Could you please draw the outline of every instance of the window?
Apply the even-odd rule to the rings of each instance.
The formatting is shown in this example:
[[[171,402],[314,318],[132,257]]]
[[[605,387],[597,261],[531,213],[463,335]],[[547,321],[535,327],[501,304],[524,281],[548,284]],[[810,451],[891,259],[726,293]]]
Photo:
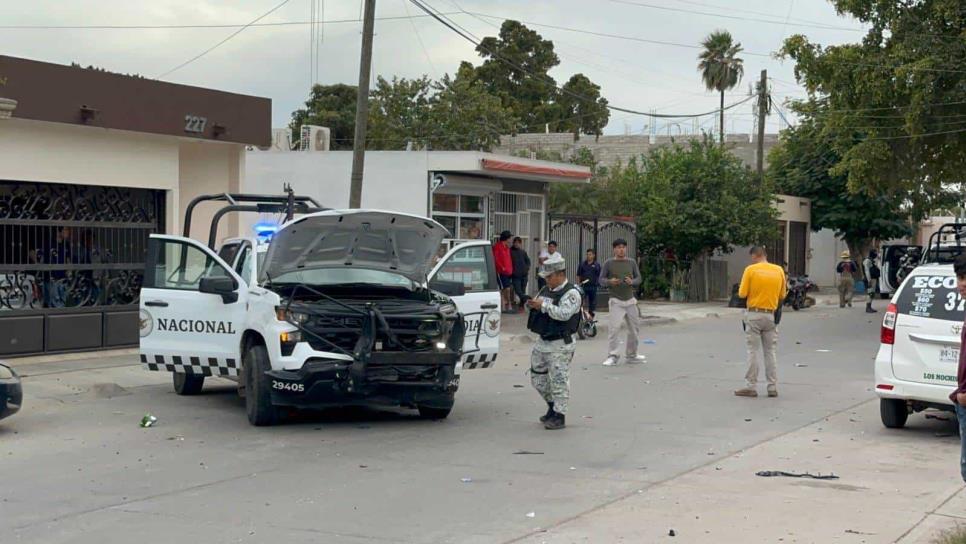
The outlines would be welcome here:
[[[198,290],[202,278],[225,277],[230,277],[229,272],[204,251],[190,244],[167,240],[152,240],[151,243],[154,247],[153,254],[149,255],[148,268],[145,279],[145,287],[164,289]]]
[[[922,274],[912,276],[905,282],[897,301],[898,313],[912,316],[944,320],[962,323],[966,301],[958,292],[956,285],[956,276],[951,274]]]
[[[472,246],[461,249],[455,253],[441,266],[436,275],[438,279],[463,283],[467,292],[492,290],[496,290],[492,254],[489,246]]]
[[[247,284],[250,281],[251,275],[251,244],[245,243],[242,247],[238,261],[235,267],[235,270]]]
[[[229,266],[233,264],[236,256],[240,247],[240,243],[234,242],[223,245],[220,249],[218,255],[223,261],[229,265]]]
[[[486,198],[481,196],[447,194],[433,193],[433,218],[449,230],[453,238],[464,240],[481,240],[486,238],[486,219],[485,206]]]

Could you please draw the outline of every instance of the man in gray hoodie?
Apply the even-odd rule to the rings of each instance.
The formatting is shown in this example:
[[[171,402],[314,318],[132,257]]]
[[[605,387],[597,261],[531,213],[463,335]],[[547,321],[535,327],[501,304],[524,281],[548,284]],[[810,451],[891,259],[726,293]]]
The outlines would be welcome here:
[[[622,324],[626,325],[627,331],[625,351],[627,364],[646,363],[646,357],[638,354],[639,340],[639,315],[635,293],[636,289],[641,283],[642,279],[636,262],[626,256],[627,241],[617,238],[613,243],[613,258],[609,259],[603,264],[599,278],[600,286],[609,289],[608,307],[609,311],[608,325],[609,354],[603,363],[604,366],[617,366],[620,358],[620,344],[619,333]]]

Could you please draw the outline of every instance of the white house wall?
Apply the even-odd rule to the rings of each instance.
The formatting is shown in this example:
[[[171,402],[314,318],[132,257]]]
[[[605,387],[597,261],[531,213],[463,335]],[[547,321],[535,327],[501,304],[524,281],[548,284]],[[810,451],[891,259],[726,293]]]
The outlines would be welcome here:
[[[196,196],[204,194],[215,194],[229,192],[240,192],[242,177],[244,173],[244,150],[240,145],[185,141],[179,144],[179,163],[178,178],[180,182],[179,202],[180,220],[176,225],[170,225],[168,231],[180,234],[187,205]],[[209,227],[213,214],[226,204],[220,202],[199,204],[192,219],[191,237],[207,243],[209,235]],[[219,226],[217,240],[239,235],[239,215],[233,213],[225,216]]]

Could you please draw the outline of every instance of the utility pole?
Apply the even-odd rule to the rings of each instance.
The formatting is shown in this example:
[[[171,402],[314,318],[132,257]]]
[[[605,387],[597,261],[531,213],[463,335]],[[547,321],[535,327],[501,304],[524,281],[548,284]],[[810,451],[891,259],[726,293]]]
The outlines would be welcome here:
[[[757,157],[757,173],[760,180],[763,180],[764,146],[765,126],[765,119],[767,114],[768,104],[767,79],[767,70],[762,70],[759,87],[758,104],[758,134]]]
[[[353,157],[350,184],[349,208],[361,208],[361,203],[366,134],[368,115],[368,96],[371,66],[374,25],[375,0],[365,0],[362,43],[354,134]]]

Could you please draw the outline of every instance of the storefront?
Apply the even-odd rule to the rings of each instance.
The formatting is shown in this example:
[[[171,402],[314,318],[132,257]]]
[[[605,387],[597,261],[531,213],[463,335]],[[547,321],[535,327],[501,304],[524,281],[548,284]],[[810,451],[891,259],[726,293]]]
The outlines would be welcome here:
[[[0,357],[134,346],[138,341],[138,299],[147,239],[152,232],[180,232],[180,210],[197,194],[239,190],[246,145],[266,145],[270,140],[270,100],[92,70],[0,56]],[[225,225],[224,236],[237,231],[237,223]],[[213,208],[201,213],[210,218]]]

